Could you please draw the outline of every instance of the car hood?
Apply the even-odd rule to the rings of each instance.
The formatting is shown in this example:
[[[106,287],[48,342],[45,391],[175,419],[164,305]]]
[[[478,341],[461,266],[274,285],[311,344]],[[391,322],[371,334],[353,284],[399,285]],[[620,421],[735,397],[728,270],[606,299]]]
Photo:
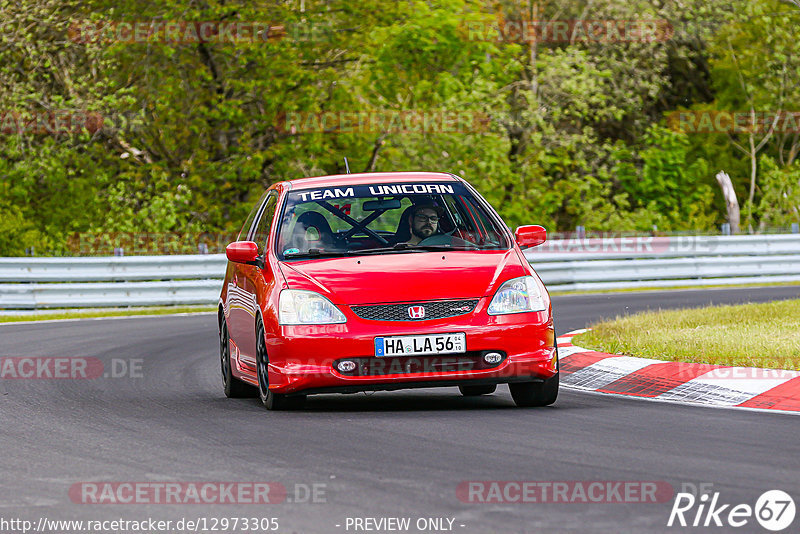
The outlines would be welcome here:
[[[280,262],[280,267],[290,288],[316,291],[323,294],[336,304],[350,305],[447,299],[459,299],[476,298],[493,294],[498,285],[508,279],[529,274],[530,270],[524,267],[514,248],[506,251],[475,251],[406,253],[374,255],[340,258],[325,258],[292,262]]]

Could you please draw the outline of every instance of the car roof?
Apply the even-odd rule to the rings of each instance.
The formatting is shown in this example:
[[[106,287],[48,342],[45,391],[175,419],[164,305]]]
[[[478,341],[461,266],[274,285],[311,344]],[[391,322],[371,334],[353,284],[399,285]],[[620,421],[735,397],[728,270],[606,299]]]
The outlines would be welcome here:
[[[412,182],[443,181],[455,182],[459,180],[451,174],[438,172],[383,172],[381,173],[365,173],[336,175],[302,178],[289,181],[292,190],[337,186],[349,186],[391,182]]]

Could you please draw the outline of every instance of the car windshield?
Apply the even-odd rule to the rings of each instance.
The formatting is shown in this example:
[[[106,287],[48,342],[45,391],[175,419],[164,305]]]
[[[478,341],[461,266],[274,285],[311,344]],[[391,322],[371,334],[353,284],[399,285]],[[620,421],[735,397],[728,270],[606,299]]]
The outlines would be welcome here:
[[[407,253],[434,250],[475,250],[506,249],[510,247],[505,233],[465,186],[457,182],[443,183],[418,183],[390,183],[310,189],[291,191],[287,196],[279,229],[278,256],[285,260],[324,256]]]

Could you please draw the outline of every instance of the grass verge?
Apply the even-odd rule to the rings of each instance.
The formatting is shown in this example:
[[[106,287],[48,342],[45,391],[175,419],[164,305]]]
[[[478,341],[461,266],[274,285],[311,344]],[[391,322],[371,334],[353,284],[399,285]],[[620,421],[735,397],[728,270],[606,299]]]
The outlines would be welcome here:
[[[592,330],[573,339],[575,345],[597,351],[663,360],[764,368],[800,370],[800,300],[787,300],[765,303],[718,306],[696,309],[652,311],[621,317],[592,326]]]
[[[3,315],[0,309],[0,323],[37,321],[52,320],[109,317],[151,315],[169,315],[181,313],[202,313],[216,311],[216,306],[176,306],[168,307],[117,308],[79,311],[73,310],[55,310],[51,313],[45,313],[9,315]]]

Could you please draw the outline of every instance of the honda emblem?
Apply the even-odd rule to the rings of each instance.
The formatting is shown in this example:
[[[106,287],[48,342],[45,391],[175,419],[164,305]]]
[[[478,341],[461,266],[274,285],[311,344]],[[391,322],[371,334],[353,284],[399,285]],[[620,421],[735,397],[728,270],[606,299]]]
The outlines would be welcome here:
[[[423,306],[412,306],[407,309],[410,319],[423,319],[425,316],[425,310]]]

